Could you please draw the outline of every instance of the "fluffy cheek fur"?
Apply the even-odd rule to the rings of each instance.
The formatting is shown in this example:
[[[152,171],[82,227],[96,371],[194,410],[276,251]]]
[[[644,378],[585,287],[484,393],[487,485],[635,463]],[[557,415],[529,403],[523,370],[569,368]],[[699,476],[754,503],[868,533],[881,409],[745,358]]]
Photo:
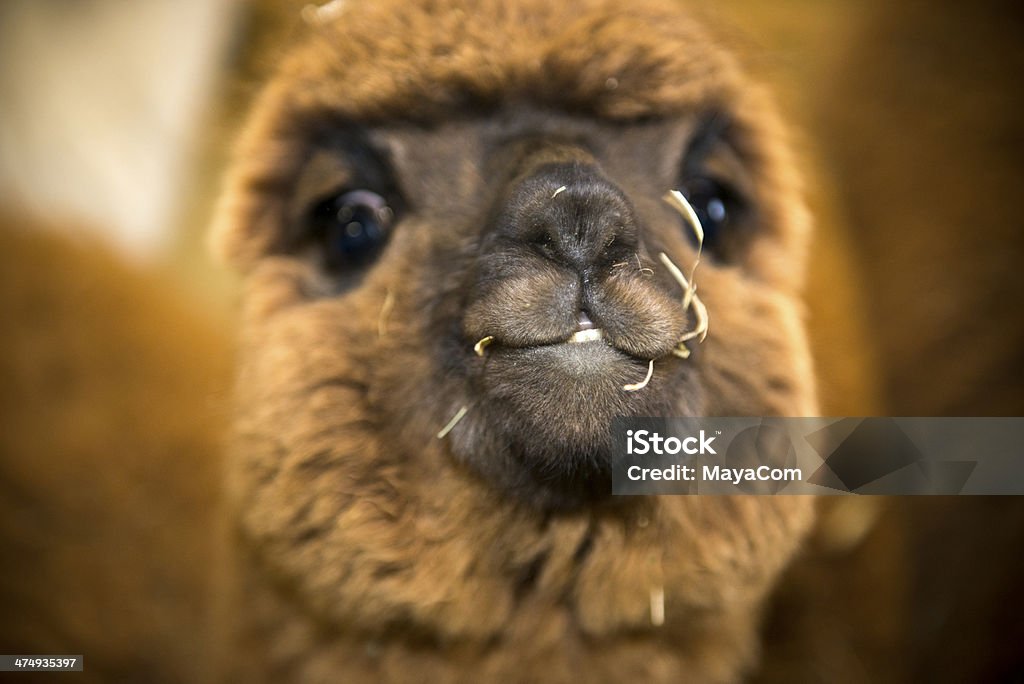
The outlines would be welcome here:
[[[809,416],[818,413],[811,358],[805,333],[802,307],[794,297],[728,272],[708,269],[700,274],[700,291],[711,317],[711,330],[705,342],[700,372],[707,396],[706,414],[725,416],[766,415],[771,416]]]

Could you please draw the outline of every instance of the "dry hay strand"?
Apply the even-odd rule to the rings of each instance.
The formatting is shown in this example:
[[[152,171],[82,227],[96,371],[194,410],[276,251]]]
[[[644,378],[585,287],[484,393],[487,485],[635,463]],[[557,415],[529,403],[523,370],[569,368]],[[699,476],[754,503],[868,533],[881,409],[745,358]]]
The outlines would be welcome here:
[[[665,195],[664,199],[683,216],[697,238],[697,253],[688,279],[664,251],[660,253],[660,260],[682,289],[684,293],[682,304],[684,310],[693,310],[696,320],[694,329],[683,334],[672,354],[681,358],[689,358],[691,351],[686,347],[685,342],[696,338],[699,343],[704,341],[708,333],[709,319],[707,308],[697,294],[697,288],[694,278],[696,269],[700,261],[704,239],[704,232],[696,213],[683,194],[677,190],[672,190]]]
[[[477,356],[483,357],[485,352],[485,348],[493,342],[495,338],[493,335],[489,335],[479,340],[474,346],[473,349]]]
[[[468,411],[468,407],[462,406],[459,410],[453,417],[436,435],[437,439],[442,439],[461,421]]]
[[[631,392],[640,390],[646,387],[649,383],[652,377],[653,373],[654,360],[652,358],[649,362],[647,373],[645,377],[641,382],[633,384],[628,384],[623,386],[623,390]]]

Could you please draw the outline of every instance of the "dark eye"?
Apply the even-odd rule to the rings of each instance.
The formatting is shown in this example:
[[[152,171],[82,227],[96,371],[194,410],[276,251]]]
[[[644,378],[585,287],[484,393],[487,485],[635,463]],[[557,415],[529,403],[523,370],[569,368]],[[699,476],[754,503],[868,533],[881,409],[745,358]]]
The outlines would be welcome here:
[[[695,177],[687,180],[680,189],[695,211],[704,231],[704,249],[721,257],[728,241],[729,230],[738,220],[744,208],[742,200],[731,187],[710,177]],[[696,244],[696,236],[692,237]]]
[[[394,212],[382,196],[369,190],[354,190],[337,195],[318,204],[314,209],[312,219],[313,228],[322,245],[327,268],[356,268],[367,265],[376,259],[386,243],[394,216]]]

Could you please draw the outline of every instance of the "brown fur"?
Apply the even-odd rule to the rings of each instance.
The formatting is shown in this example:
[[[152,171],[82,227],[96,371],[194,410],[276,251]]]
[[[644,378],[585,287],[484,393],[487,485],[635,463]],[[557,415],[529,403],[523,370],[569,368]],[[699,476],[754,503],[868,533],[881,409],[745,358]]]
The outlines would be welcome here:
[[[803,54],[797,41],[771,36],[788,55],[787,67],[804,71],[795,85],[791,113],[801,117],[836,182],[831,205],[845,233],[847,260],[853,264],[875,350],[879,403],[852,409],[896,415],[1022,415],[1024,323],[1019,302],[1024,286],[1020,263],[1024,240],[1015,204],[996,199],[1016,196],[1024,177],[1019,145],[1022,101],[1017,83],[1022,64],[1020,8],[1001,0],[941,7],[926,3],[856,2],[857,13],[835,4],[826,12],[811,16],[799,2],[776,14],[803,44],[821,43]],[[1020,620],[1024,497],[910,497],[872,501],[876,509],[861,542],[831,550],[813,543],[793,567],[766,627],[766,650],[776,656],[768,681],[1018,681],[1024,668],[1019,645],[1024,639],[1024,621]],[[842,346],[817,347],[816,358],[849,359]],[[812,268],[810,293],[842,287],[831,278],[816,279]],[[848,399],[820,387],[827,404]],[[786,654],[788,639],[803,644]]]
[[[415,292],[413,246],[340,302],[314,264],[277,243],[279,218],[228,226],[224,245],[249,274],[247,345],[234,499],[239,554],[230,553],[216,521],[227,344],[159,279],[133,272],[101,250],[17,231],[33,222],[8,216],[0,233],[0,517],[4,552],[0,570],[3,651],[86,653],[89,681],[191,681],[205,679],[215,653],[228,680],[346,679],[729,679],[750,666],[761,642],[760,681],[1000,681],[1020,672],[1020,500],[829,500],[804,548],[772,595],[760,637],[752,635],[762,594],[798,536],[806,514],[770,516],[753,501],[676,502],[541,515],[453,462],[431,436],[452,412],[417,417],[428,343],[406,296],[386,318],[387,340],[377,340],[384,290]],[[988,302],[1010,302],[1020,280],[1002,203],[978,199],[1012,195],[1020,160],[983,144],[995,121],[1011,137],[1017,109],[1005,101],[1015,77],[1016,36],[1006,22],[982,21],[987,10],[877,9],[866,22],[820,31],[801,3],[768,30],[791,50],[802,19],[846,67],[840,73],[819,57],[790,59],[825,75],[804,76],[789,118],[818,106],[828,114],[817,133],[840,159],[841,195],[857,220],[848,233],[818,230],[809,274],[815,362],[822,375],[822,409],[829,413],[871,412],[856,305],[868,289],[888,383],[885,408],[894,413],[1013,413],[1022,395],[1015,374],[1020,316],[999,308],[971,328],[968,348],[955,354],[963,321],[976,321]],[[563,94],[584,113],[588,83],[602,114],[626,118],[679,89],[601,91],[601,77],[529,85],[528,45],[550,44],[536,26],[525,30],[507,48],[483,18],[465,30],[487,40],[430,72],[443,84],[467,87],[457,103],[473,108],[516,84],[556,109]],[[693,363],[706,369],[712,410],[758,411],[790,401],[742,384],[750,367],[765,366],[766,339],[716,347],[720,330],[739,330],[759,313],[739,271],[707,263],[697,279],[712,308],[713,335]],[[342,74],[329,40],[292,61],[283,74],[329,75],[308,97],[287,98],[284,76],[276,98],[363,106],[379,120],[404,105],[423,120],[450,111],[412,95],[412,70],[383,82],[402,55],[394,33],[380,71],[354,91],[330,88]],[[922,35],[941,60],[948,43],[976,56],[998,54],[1001,66],[957,61],[956,68],[910,73],[893,89],[877,76],[930,64],[898,52]],[[238,175],[287,161],[278,180],[290,184],[294,145],[271,149],[257,122]],[[596,51],[584,17],[572,15],[559,30],[580,65]],[[420,54],[432,54],[429,37],[454,35],[401,7],[385,20],[408,22]],[[228,209],[264,212],[287,190],[269,184],[230,197],[254,200]],[[359,64],[380,24],[363,14],[345,51]],[[667,625],[649,627],[649,588],[665,582]],[[755,107],[771,150],[769,168],[786,170],[769,112]],[[620,27],[640,19],[624,17],[600,34],[621,47],[646,41]],[[464,171],[437,177],[432,194],[453,193],[474,178]],[[954,135],[933,138],[919,123],[941,109]],[[210,640],[210,579],[219,582],[219,640]],[[701,51],[672,49],[655,45],[667,60],[653,78]],[[868,258],[867,278],[852,277],[850,255],[860,247]],[[1002,236],[998,241],[954,226],[953,214]],[[788,288],[771,302],[798,328]],[[922,281],[941,291],[942,310],[922,304]],[[372,412],[376,421],[350,431],[340,421]],[[793,265],[789,257],[755,260],[742,268]],[[885,134],[909,141],[906,155],[892,154]],[[265,447],[273,441],[294,448],[277,462]],[[923,206],[914,184],[942,188]],[[387,416],[401,393],[411,398],[401,417]],[[540,64],[553,75],[571,73],[568,61]],[[791,173],[779,174],[784,199],[793,197]],[[261,120],[289,123],[268,103]],[[460,135],[434,141],[464,151]],[[949,90],[966,106],[944,107]],[[427,448],[394,447],[421,437]],[[430,405],[455,397],[436,390]],[[868,117],[848,104],[870,102]],[[667,373],[660,362],[652,390]],[[829,182],[813,174],[818,192]]]
[[[0,596],[0,643],[8,654],[81,653],[87,657],[83,681],[195,682],[204,670],[212,589],[209,564],[219,539],[211,533],[221,486],[221,457],[229,409],[231,347],[223,327],[196,313],[194,303],[174,293],[166,278],[129,268],[100,245],[74,242],[47,233],[52,227],[6,211],[0,218],[0,324],[3,331],[0,359]],[[11,674],[20,681],[32,675]]]
[[[762,92],[744,80],[729,57],[673,4],[654,2],[621,14],[616,5],[594,2],[568,8],[528,2],[368,4],[307,35],[267,86],[242,139],[215,236],[218,248],[247,274],[236,446],[231,461],[232,510],[237,514],[240,580],[225,607],[227,651],[239,654],[227,677],[314,681],[344,679],[537,681],[603,680],[733,681],[755,661],[758,606],[811,521],[809,499],[669,498],[552,511],[502,487],[477,459],[496,443],[483,438],[500,421],[459,368],[475,368],[471,335],[452,348],[442,322],[461,318],[460,301],[475,257],[465,251],[482,227],[472,217],[493,199],[481,179],[488,150],[478,141],[503,111],[516,111],[541,134],[576,129],[565,117],[608,122],[602,134],[644,142],[638,155],[655,156],[664,138],[643,140],[644,122],[676,122],[686,132],[706,109],[724,110],[734,118],[758,207],[757,230],[733,265],[702,264],[699,289],[712,315],[713,333],[691,361],[658,356],[653,384],[633,404],[615,394],[612,406],[638,412],[646,395],[678,402],[675,409],[714,414],[814,415],[816,406],[798,299],[807,233],[803,206],[775,117]],[[338,291],[302,242],[290,213],[306,161],[355,127],[400,142],[409,155],[394,162],[408,196],[422,203],[357,286]],[[659,201],[667,187],[630,185],[627,162],[597,154],[601,169],[622,182],[649,232],[642,237],[689,263],[694,256],[676,219]],[[569,404],[549,418],[563,431],[585,424],[597,409]],[[433,436],[462,403],[473,408],[447,441]],[[664,586],[667,622],[652,627],[649,595]],[[670,376],[696,392],[685,403],[666,378]],[[395,302],[379,335],[382,306],[389,292]],[[655,293],[634,290],[645,308]]]

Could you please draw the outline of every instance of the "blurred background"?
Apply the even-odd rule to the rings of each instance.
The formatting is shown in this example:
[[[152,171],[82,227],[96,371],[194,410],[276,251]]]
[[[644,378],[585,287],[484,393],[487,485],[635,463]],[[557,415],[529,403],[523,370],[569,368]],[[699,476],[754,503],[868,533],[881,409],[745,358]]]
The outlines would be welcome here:
[[[0,598],[26,609],[43,601],[46,586],[72,590],[92,578],[103,590],[41,617],[30,642],[14,627],[0,627],[0,643],[90,643],[107,602],[137,590],[157,595],[169,617],[157,619],[140,607],[117,617],[154,652],[198,611],[123,577],[122,558],[95,549],[119,547],[156,567],[209,553],[204,541],[184,537],[182,519],[197,524],[198,512],[161,491],[169,460],[192,480],[187,496],[203,502],[218,492],[216,459],[228,412],[233,318],[231,276],[208,258],[203,240],[231,140],[249,98],[283,46],[301,27],[306,3],[226,0],[7,0],[0,5],[0,454],[0,533],[8,550],[0,564]],[[826,415],[1024,415],[1024,223],[1017,202],[1024,190],[1024,19],[1017,3],[1001,0],[967,3],[781,0],[725,0],[700,9],[740,51],[748,67],[772,84],[792,129],[818,226],[808,291],[809,315]],[[782,587],[766,622],[770,681],[1024,681],[1024,505],[1019,499],[874,500],[823,508],[821,529]],[[126,524],[119,514],[97,517],[98,503],[142,504],[150,512]],[[59,563],[85,569],[66,578],[48,553],[61,542],[68,549]],[[53,489],[55,468],[90,484]],[[178,645],[182,652],[201,647],[198,633]],[[32,532],[49,529],[45,544]]]

